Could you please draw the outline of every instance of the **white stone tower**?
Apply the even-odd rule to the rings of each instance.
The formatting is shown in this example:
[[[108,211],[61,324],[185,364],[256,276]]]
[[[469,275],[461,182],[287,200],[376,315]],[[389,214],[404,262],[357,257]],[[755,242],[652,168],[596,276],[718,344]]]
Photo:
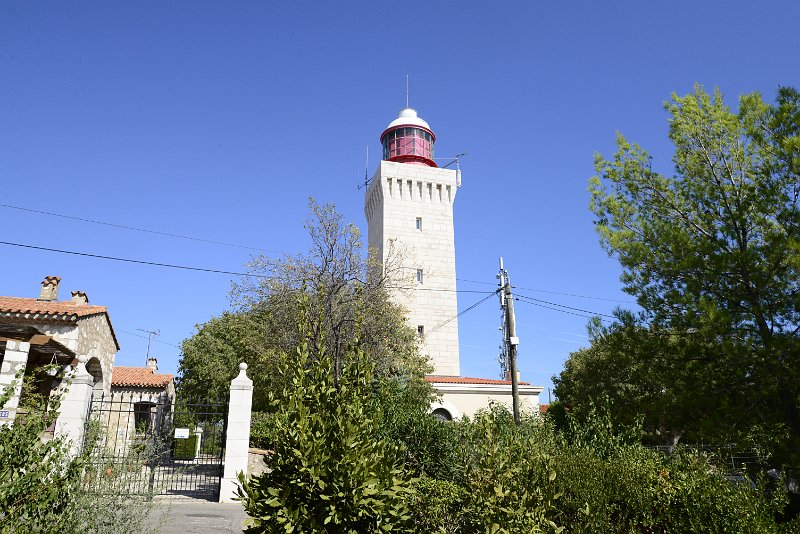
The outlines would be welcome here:
[[[417,330],[423,341],[422,352],[430,357],[436,375],[456,376],[460,374],[458,342],[457,302],[456,285],[453,205],[460,178],[458,170],[439,169],[433,159],[434,134],[427,123],[419,117],[414,109],[405,108],[381,135],[383,158],[366,191],[365,198],[365,212],[368,223],[368,242],[370,250],[387,267],[392,268],[393,257],[395,263],[390,285],[395,288],[393,298],[407,309],[407,317],[411,326]]]

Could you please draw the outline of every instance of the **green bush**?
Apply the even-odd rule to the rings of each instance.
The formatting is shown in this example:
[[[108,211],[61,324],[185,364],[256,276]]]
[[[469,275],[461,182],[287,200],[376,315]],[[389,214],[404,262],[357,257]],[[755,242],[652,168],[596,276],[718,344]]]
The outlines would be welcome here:
[[[379,382],[378,400],[381,410],[380,431],[385,438],[397,444],[402,452],[405,466],[413,475],[445,480],[461,480],[462,463],[458,453],[459,443],[458,430],[455,424],[438,420],[430,412],[431,393],[429,385],[420,378],[399,377],[395,379],[386,379]],[[420,387],[419,382],[423,382],[425,387]]]
[[[282,416],[278,414],[265,412],[253,412],[251,420],[250,439],[250,446],[257,448],[269,450],[273,450],[275,446],[277,434],[277,423],[276,419]]]
[[[781,484],[733,485],[706,456],[681,450],[669,456],[641,446],[641,426],[621,428],[612,424],[608,412],[592,411],[579,422],[565,411],[558,427],[536,416],[525,416],[519,426],[505,407],[493,406],[470,419],[445,424],[430,417],[424,403],[402,380],[372,381],[368,366],[360,355],[348,355],[338,389],[334,385],[329,358],[312,359],[304,348],[290,368],[284,365],[288,387],[274,403],[275,415],[257,415],[257,438],[272,441],[275,451],[268,461],[271,471],[248,481],[243,478],[240,494],[252,523],[247,532],[414,532],[467,534],[533,532],[617,533],[710,532],[800,532],[800,519],[780,525],[776,520],[786,505],[786,492]]]
[[[579,424],[572,419],[563,431],[556,431],[551,423],[527,416],[518,427],[506,408],[495,406],[470,419],[454,423],[463,470],[454,480],[439,480],[423,477],[414,484],[410,502],[413,510],[414,532],[459,533],[473,534],[492,532],[573,532],[577,533],[684,532],[700,533],[745,532],[800,532],[800,518],[785,524],[775,522],[786,502],[786,493],[778,483],[770,489],[765,485],[732,484],[705,456],[683,450],[669,456],[644,447],[636,442],[637,428],[619,429],[610,424],[606,413],[597,412]]]
[[[472,422],[464,421],[462,431],[462,455],[465,460],[465,487],[468,497],[465,511],[467,526],[465,532],[513,533],[520,532],[560,532],[561,528],[553,521],[555,502],[560,496],[558,492],[551,491],[556,475],[555,464],[543,438],[542,428],[535,419],[525,418],[523,426],[516,426],[510,413],[504,408],[494,405],[487,411],[480,412]]]
[[[72,504],[80,490],[80,478],[83,464],[78,460],[69,460],[67,445],[59,438],[45,443],[41,441],[40,434],[49,424],[52,417],[43,417],[41,413],[27,413],[24,421],[0,428],[0,526],[0,532],[55,532],[64,531],[65,527],[72,524],[77,513]]]
[[[55,394],[38,406],[28,405],[28,410],[24,417],[18,417],[13,424],[0,427],[0,533],[42,532],[53,533],[91,532],[97,534],[149,533],[157,526],[147,529],[145,523],[152,508],[149,502],[129,498],[126,487],[102,476],[93,487],[97,492],[88,492],[85,483],[87,479],[97,475],[91,471],[92,446],[88,446],[84,454],[75,458],[70,457],[68,444],[60,437],[43,442],[41,436],[57,417],[60,404],[60,394]],[[12,391],[12,386],[0,392],[0,406],[4,406]],[[97,434],[93,428],[86,441],[92,443]]]
[[[247,532],[386,532],[401,529],[411,519],[407,504],[410,491],[410,481],[403,471],[398,448],[381,437],[377,421],[380,417],[379,406],[372,391],[370,365],[361,352],[347,354],[337,388],[334,384],[331,360],[323,354],[313,359],[304,345],[292,363],[284,362],[281,368],[289,384],[273,405],[281,416],[276,418],[275,452],[268,460],[269,471],[248,481],[241,475],[239,495],[250,518]]]
[[[171,455],[173,459],[182,460],[193,460],[196,458],[197,444],[199,437],[197,434],[191,433],[188,438],[180,439],[172,438]]]
[[[465,532],[466,524],[464,511],[469,501],[467,489],[452,482],[425,477],[421,477],[414,482],[410,500],[411,500],[412,518],[415,532],[443,534],[453,534]]]

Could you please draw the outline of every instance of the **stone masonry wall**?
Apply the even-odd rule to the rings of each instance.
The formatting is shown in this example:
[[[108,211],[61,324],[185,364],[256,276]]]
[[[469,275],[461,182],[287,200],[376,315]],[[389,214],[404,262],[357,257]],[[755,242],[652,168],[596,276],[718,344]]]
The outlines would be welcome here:
[[[101,365],[103,377],[103,391],[109,394],[111,386],[111,379],[117,347],[115,342],[107,319],[104,313],[79,319],[78,329],[78,353],[87,355],[89,359],[97,358]]]
[[[457,313],[453,204],[456,192],[456,171],[387,161],[382,161],[368,188],[365,198],[365,211],[368,222],[368,242],[371,249],[378,249],[384,262],[392,249],[400,250],[402,271],[391,282],[397,289],[393,291],[393,298],[408,310],[407,318],[411,328],[424,327],[424,334],[422,352],[431,358],[435,375],[460,375],[457,320],[437,328]],[[422,270],[422,283],[417,282],[417,270]],[[422,228],[417,228],[417,218],[421,218]]]
[[[102,389],[106,394],[110,392],[112,370],[117,349],[108,320],[104,313],[80,318],[75,321],[66,323],[59,322],[47,323],[28,321],[23,323],[33,326],[42,333],[51,337],[71,350],[77,355],[86,355],[90,360],[95,357],[99,361],[102,372]]]

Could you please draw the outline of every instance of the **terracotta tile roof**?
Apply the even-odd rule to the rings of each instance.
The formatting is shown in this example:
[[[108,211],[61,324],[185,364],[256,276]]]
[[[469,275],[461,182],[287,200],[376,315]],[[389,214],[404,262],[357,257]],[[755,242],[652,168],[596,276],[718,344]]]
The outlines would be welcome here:
[[[476,378],[456,376],[428,375],[425,378],[426,382],[434,383],[472,384],[501,385],[511,385],[511,381],[505,380],[494,379]],[[519,381],[518,385],[531,385],[527,382]]]
[[[545,414],[548,412],[550,405],[548,404],[540,404],[539,407],[539,411],[541,414]]]
[[[70,301],[42,301],[31,298],[5,297],[0,297],[0,313],[9,314],[51,315],[52,316],[83,317],[107,312],[106,306],[99,306],[84,304],[75,304]]]
[[[109,317],[107,307],[87,304],[77,304],[70,301],[42,301],[38,299],[0,296],[0,316],[4,316],[17,319],[54,321],[69,321],[73,322],[80,318],[101,314],[105,314],[111,333],[118,350],[120,346]]]
[[[112,386],[132,387],[153,388],[157,388],[166,387],[173,379],[173,374],[157,374],[151,369],[144,367],[131,367],[115,366],[112,375]]]

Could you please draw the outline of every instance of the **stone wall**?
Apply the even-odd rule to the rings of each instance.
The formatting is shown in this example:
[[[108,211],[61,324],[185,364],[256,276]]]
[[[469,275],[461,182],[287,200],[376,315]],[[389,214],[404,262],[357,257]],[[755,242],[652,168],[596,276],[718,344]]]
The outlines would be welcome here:
[[[79,354],[79,340],[78,323],[77,321],[69,323],[29,323],[42,333],[51,337],[77,354]]]
[[[98,358],[102,369],[103,391],[108,394],[111,389],[111,380],[117,347],[113,336],[108,318],[104,313],[79,319],[78,325],[78,354],[85,354],[89,359]]]
[[[90,359],[95,358],[99,361],[102,372],[102,389],[107,395],[110,391],[112,371],[117,348],[107,316],[103,313],[79,318],[76,322],[64,324],[60,323],[29,323],[44,334],[48,335],[74,352],[78,355],[85,355]]]
[[[25,371],[30,348],[30,344],[26,342],[7,340],[5,344],[4,354],[0,368],[0,395],[6,394],[6,389],[13,387],[9,399],[2,405],[0,405],[0,424],[5,424],[11,422],[15,419],[17,409],[19,405],[22,384],[22,380],[17,378],[17,375]]]
[[[248,458],[247,473],[248,477],[258,476],[268,470],[265,460],[274,451],[270,451],[251,447],[248,451]]]

